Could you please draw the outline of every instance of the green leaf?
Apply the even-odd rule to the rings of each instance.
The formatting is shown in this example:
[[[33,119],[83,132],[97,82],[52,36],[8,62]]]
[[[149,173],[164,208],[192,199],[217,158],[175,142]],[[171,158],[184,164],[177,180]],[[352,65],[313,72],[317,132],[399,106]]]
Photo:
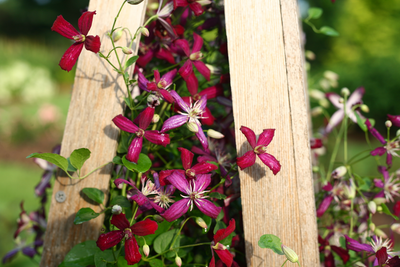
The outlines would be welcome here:
[[[118,144],[117,153],[127,153],[129,144],[129,142],[131,134],[123,131],[122,130],[120,140]]]
[[[129,208],[131,207],[131,203],[130,202],[126,197],[119,195],[115,197],[111,200],[110,206],[118,205],[122,207],[123,208]]]
[[[308,9],[308,19],[316,19],[320,18],[323,12],[324,11],[320,8],[312,7]]]
[[[328,36],[339,36],[339,33],[335,30],[332,28],[327,26],[323,26],[319,31],[323,34],[327,35]]]
[[[203,39],[204,40],[208,42],[210,42],[214,40],[218,37],[218,33],[219,29],[217,28],[212,29],[214,30],[207,31],[203,31],[201,35]]]
[[[213,231],[213,232],[215,235],[217,231],[221,229],[223,229],[227,227],[225,223],[221,221],[217,221]]]
[[[79,170],[80,169],[81,169],[86,160],[90,158],[90,154],[91,154],[90,150],[85,148],[81,148],[73,151],[70,156],[70,161],[73,166]]]
[[[127,60],[125,64],[125,68],[124,68],[125,70],[136,62],[139,57],[140,56],[135,55],[137,56],[133,56]]]
[[[71,249],[65,257],[63,262],[61,266],[69,267],[76,266],[82,266],[84,267],[90,265],[94,265],[94,255],[99,252],[101,252],[101,250],[97,247],[96,242],[97,241],[89,240],[76,245]]]
[[[68,172],[75,172],[78,170],[71,164],[70,159],[71,158],[67,158],[68,164],[68,169],[67,167]]]
[[[217,192],[213,192],[208,195],[210,198],[216,198],[220,200],[228,198],[226,197],[228,196],[219,193]]]
[[[216,221],[219,221],[223,219],[224,217],[224,212],[222,209],[221,211],[218,216],[217,215]]]
[[[66,172],[67,172],[68,166],[68,160],[65,158],[57,154],[51,153],[33,153],[30,155],[26,157],[29,158],[40,158],[45,160],[57,166]]]
[[[375,120],[370,118],[368,119],[371,124],[371,127],[374,128],[375,122]]]
[[[139,156],[139,158],[137,164],[134,163],[126,159],[126,155],[123,156],[122,161],[125,167],[126,167],[130,170],[133,170],[138,172],[143,173],[149,170],[152,164],[151,160],[150,159],[147,155],[141,153]]]
[[[90,220],[95,218],[99,216],[100,214],[95,212],[90,208],[81,208],[77,213],[74,220],[74,224],[82,224],[82,223]]]
[[[156,267],[162,267],[164,266],[162,261],[159,259],[153,259],[151,260],[150,260],[149,264],[151,265],[149,266]]]
[[[345,249],[346,249],[346,240],[344,236],[341,236],[339,239],[340,246]]]
[[[87,197],[96,202],[100,204],[102,204],[104,200],[104,192],[96,188],[83,188],[82,191]]]
[[[98,252],[94,255],[94,259],[95,265],[97,267],[107,267],[107,262],[114,262],[115,260],[113,254],[111,250],[107,250]]]
[[[355,115],[357,120],[357,123],[361,129],[365,132],[369,131],[368,130],[367,126],[365,124],[366,119],[361,119],[361,118],[357,112],[354,112]]]
[[[131,102],[129,98],[127,97],[125,97],[124,100],[126,104],[130,109],[131,111],[133,109],[133,105],[132,107]]]
[[[158,228],[155,232],[155,233],[150,235],[144,236],[146,242],[149,246],[153,244],[153,242],[156,238],[157,237],[163,233],[167,232],[170,228],[173,223],[174,222],[163,221],[163,222],[158,224]]]
[[[138,264],[130,265],[129,266],[124,256],[119,256],[118,259],[118,267],[138,267]]]
[[[114,157],[112,162],[115,164],[119,165],[123,165],[121,157],[117,156]]]
[[[394,218],[396,221],[400,219],[396,216],[394,215],[393,215],[389,209],[386,205],[387,204],[382,203],[381,205],[382,209],[382,212]]]
[[[283,255],[283,253],[281,249],[281,245],[282,245],[280,238],[274,235],[270,234],[266,234],[261,236],[259,241],[258,244],[260,248],[267,248],[271,249],[276,253],[280,255]]]
[[[154,241],[154,246],[153,246],[156,253],[161,253],[169,249],[170,245],[171,244],[173,239],[178,231],[178,229],[174,229],[163,233],[157,237]]]

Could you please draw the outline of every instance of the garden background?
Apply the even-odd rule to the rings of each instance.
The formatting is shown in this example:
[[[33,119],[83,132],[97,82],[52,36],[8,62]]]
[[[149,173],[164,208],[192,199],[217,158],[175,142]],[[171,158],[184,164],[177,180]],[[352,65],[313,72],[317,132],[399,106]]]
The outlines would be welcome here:
[[[70,45],[64,38],[50,29],[56,17],[61,14],[75,26],[81,13],[87,6],[89,0],[0,0],[0,237],[0,257],[14,247],[13,234],[16,229],[16,220],[20,211],[20,202],[24,199],[24,207],[28,212],[37,208],[39,203],[34,194],[34,188],[41,178],[42,170],[26,157],[33,152],[50,152],[54,146],[60,143],[68,109],[75,69],[68,73],[60,69],[58,65],[61,56]],[[304,0],[299,2],[302,15],[306,16],[308,7],[321,7],[324,12],[320,19],[313,21],[317,27],[330,26],[339,32],[340,36],[332,37],[314,33],[308,25],[304,24],[306,49],[315,53],[315,59],[310,61],[309,83],[311,88],[322,90],[320,80],[327,69],[339,75],[337,87],[329,89],[338,93],[342,87],[348,87],[352,91],[361,86],[365,87],[366,92],[363,99],[370,109],[369,116],[382,124],[375,125],[381,133],[385,132],[383,123],[386,119],[386,114],[399,115],[400,61],[399,45],[400,41],[400,0],[381,1],[371,0],[336,0],[335,4],[329,0]],[[365,149],[364,135],[355,124],[351,129],[351,155]],[[363,165],[357,166],[362,175],[376,175],[375,165],[364,161]],[[8,266],[38,266],[25,257],[20,256]],[[324,124],[321,118],[314,123],[315,133]],[[334,110],[331,104],[328,110]]]

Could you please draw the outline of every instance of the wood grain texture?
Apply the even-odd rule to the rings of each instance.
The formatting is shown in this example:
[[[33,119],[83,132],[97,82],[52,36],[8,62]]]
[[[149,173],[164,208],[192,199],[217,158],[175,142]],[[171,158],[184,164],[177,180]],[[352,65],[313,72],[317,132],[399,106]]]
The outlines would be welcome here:
[[[112,160],[116,153],[117,141],[119,133],[118,128],[113,125],[112,118],[123,112],[124,103],[123,98],[126,93],[125,85],[122,77],[118,74],[102,59],[98,55],[84,49],[78,61],[73,90],[61,150],[61,155],[68,157],[73,150],[79,148],[87,148],[91,150],[91,157],[82,168],[81,175],[86,174],[97,167]],[[100,216],[95,219],[80,225],[73,224],[76,212],[83,207],[90,207],[97,212],[101,210],[100,206],[89,203],[82,197],[81,190],[86,187],[96,187],[108,194],[112,168],[111,163],[82,180],[73,180],[67,177],[58,177],[54,185],[42,259],[40,266],[45,267],[58,266],[62,261],[69,250],[76,244],[86,240],[96,240],[100,233],[105,216]],[[94,17],[93,24],[89,34],[101,36],[101,51],[105,55],[113,47],[106,33],[110,31],[114,19],[123,1],[91,0],[89,10],[97,13]],[[119,17],[116,26],[128,27],[133,34],[143,22],[147,0],[138,5],[133,6],[126,3]],[[66,202],[58,203],[55,199],[55,194],[59,191],[64,191],[66,198]],[[127,34],[116,43],[117,46],[128,46]],[[137,53],[138,43],[134,43],[133,50]],[[111,61],[117,66],[117,62],[114,54]]]
[[[282,166],[281,171],[275,176],[258,158],[255,165],[240,172],[241,191],[246,248],[247,266],[281,266],[285,259],[269,250],[258,248],[258,240],[262,234],[274,234],[281,238],[283,244],[292,248],[299,255],[301,266],[314,267],[320,266],[317,242],[317,230],[312,179],[307,108],[305,93],[300,35],[296,0],[254,0],[240,1],[230,0],[225,2],[225,8],[228,45],[236,139],[239,157],[251,149],[245,137],[238,129],[242,126],[250,127],[258,135],[265,129],[271,128],[276,129],[274,138],[267,150],[278,159]]]

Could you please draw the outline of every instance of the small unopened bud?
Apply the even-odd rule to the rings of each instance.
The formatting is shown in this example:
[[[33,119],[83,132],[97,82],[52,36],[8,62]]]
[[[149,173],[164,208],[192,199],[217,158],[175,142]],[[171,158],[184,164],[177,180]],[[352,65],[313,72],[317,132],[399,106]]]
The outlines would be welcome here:
[[[156,123],[160,120],[160,116],[158,114],[154,114],[152,119],[152,123]]]
[[[377,206],[377,211],[378,213],[382,213],[383,209],[381,206]]]
[[[281,245],[282,250],[286,257],[290,262],[294,263],[298,262],[298,256],[293,250],[288,247],[284,246],[286,245]]]
[[[350,92],[348,88],[345,87],[341,89],[341,94],[345,97],[349,96],[350,94]]]
[[[361,262],[358,262],[354,263],[354,266],[359,267],[365,267],[367,266],[363,263]]]
[[[122,37],[123,33],[122,29],[121,29],[114,31],[114,32],[112,36],[114,42],[117,42]]]
[[[370,223],[369,225],[369,229],[374,232],[376,228],[375,224],[374,223]]]
[[[362,104],[360,108],[362,109],[360,110],[366,113],[370,113],[368,112],[370,111],[368,106],[366,104]]]
[[[353,179],[349,179],[350,183],[349,185],[345,185],[344,188],[344,193],[347,197],[349,199],[354,199],[356,195],[356,190],[355,185]]]
[[[329,89],[330,88],[330,84],[329,80],[325,79],[321,79],[319,82],[319,84],[324,91],[325,89],[325,91]]]
[[[319,172],[319,167],[317,166],[313,166],[312,169],[312,171],[316,173]]]
[[[176,265],[179,267],[181,267],[182,263],[182,261],[180,257],[178,256],[176,256],[175,261]]]
[[[374,198],[373,201],[378,205],[380,205],[387,202],[386,199],[387,198],[379,197],[378,198]]]
[[[206,222],[200,217],[196,217],[196,223],[201,227],[204,229],[207,229],[208,228]]]
[[[398,234],[400,234],[400,223],[395,223],[391,225],[391,230],[397,233]]]
[[[400,140],[400,129],[396,132],[396,137],[397,135]]]
[[[311,114],[314,118],[315,117],[322,114],[323,112],[323,108],[319,106],[316,107],[312,109],[311,110]]]
[[[143,253],[144,253],[147,258],[150,252],[150,248],[146,243],[143,247]]]
[[[325,93],[322,92],[316,89],[311,89],[309,92],[310,97],[311,97],[317,100],[324,99],[326,98]]]
[[[207,135],[212,138],[216,139],[220,139],[224,138],[224,135],[221,133],[212,129],[210,129],[207,131]]]
[[[206,65],[210,71],[212,75],[213,74],[216,75],[220,75],[222,71],[220,67],[217,67],[213,65],[207,64]]]
[[[117,214],[115,215],[120,214],[121,214],[122,210],[122,207],[118,205],[114,205],[112,208],[112,214]]]
[[[368,204],[368,208],[372,214],[375,214],[376,212],[377,206],[375,202],[374,201],[370,201]]]
[[[376,228],[374,232],[376,236],[383,238],[388,238],[385,232],[378,228]]]
[[[160,223],[164,221],[164,218],[159,215],[154,215],[153,218],[156,222]]]
[[[339,75],[336,73],[332,71],[327,70],[327,71],[324,72],[324,76],[326,79],[335,81],[339,79]]]
[[[196,133],[200,130],[199,129],[198,125],[194,122],[189,122],[188,124],[187,122],[187,127],[189,130],[190,131]]]
[[[340,98],[339,101],[339,103],[344,103],[344,98]]]
[[[122,47],[122,52],[125,54],[130,55],[128,54],[133,54],[133,50],[130,48],[126,47]]]
[[[313,60],[317,57],[316,56],[312,51],[307,50],[306,52],[305,50],[305,55],[308,60]]]
[[[392,122],[389,120],[388,119],[385,123],[385,125],[387,128],[391,128],[392,126]]]
[[[149,35],[149,30],[145,27],[141,27],[140,30],[142,35],[146,36],[147,38]]]
[[[329,106],[329,102],[325,97],[324,99],[320,99],[318,102],[320,106],[324,108],[328,108]]]
[[[347,172],[347,168],[345,166],[341,166],[337,168],[332,172],[332,175],[331,173],[332,178],[336,178],[337,179],[343,177]]]
[[[127,0],[126,2],[132,5],[137,5],[144,1],[145,0]]]

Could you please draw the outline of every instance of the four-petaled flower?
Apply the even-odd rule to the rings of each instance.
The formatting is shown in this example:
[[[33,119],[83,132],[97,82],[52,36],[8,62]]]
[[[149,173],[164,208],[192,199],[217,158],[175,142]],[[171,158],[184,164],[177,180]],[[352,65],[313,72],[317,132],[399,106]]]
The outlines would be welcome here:
[[[281,166],[279,162],[273,155],[266,153],[267,147],[273,139],[274,135],[275,129],[265,129],[260,135],[256,143],[256,136],[253,130],[242,125],[240,129],[247,139],[253,149],[247,152],[242,156],[237,158],[237,164],[242,170],[255,164],[257,154],[261,161],[269,167],[275,176],[280,170]]]
[[[154,107],[148,107],[140,114],[139,123],[139,127],[135,125],[132,121],[122,115],[119,115],[114,118],[113,121],[116,126],[122,130],[131,133],[135,133],[136,137],[132,141],[129,147],[126,157],[129,161],[136,163],[139,159],[139,155],[142,149],[143,136],[152,143],[159,145],[163,145],[164,147],[170,143],[169,134],[160,133],[159,131],[153,130],[146,131],[147,127],[149,126],[154,115]]]
[[[64,19],[61,15],[57,17],[51,29],[52,30],[67,38],[76,41],[67,50],[62,57],[59,64],[63,70],[70,71],[75,64],[84,46],[86,49],[91,51],[95,53],[99,52],[101,43],[99,36],[95,36],[87,35],[91,27],[92,23],[93,17],[96,13],[95,11],[91,12],[87,11],[82,14],[78,21],[78,25],[80,32],[75,29],[71,24]]]
[[[215,251],[221,260],[227,267],[231,267],[233,262],[233,257],[232,255],[226,247],[220,243],[219,242],[228,237],[235,229],[235,220],[231,219],[226,229],[220,229],[215,233],[212,243],[211,241],[212,254],[212,258],[210,263],[210,267],[215,267],[215,262],[214,251]]]
[[[382,188],[383,190],[376,195],[375,198],[378,198],[385,197],[387,201],[395,202],[394,201],[393,196],[400,196],[399,192],[400,188],[399,178],[395,178],[393,173],[389,178],[389,173],[386,167],[384,166],[380,166],[379,165],[378,170],[383,174],[384,180],[383,182],[381,179],[374,179],[374,183],[376,187]]]
[[[220,207],[216,207],[211,201],[204,199],[209,197],[204,195],[204,194],[210,191],[205,191],[211,181],[211,174],[201,174],[197,175],[195,179],[188,181],[182,173],[175,171],[166,179],[180,191],[187,195],[180,195],[184,198],[176,202],[171,206],[168,210],[161,214],[167,221],[171,222],[177,219],[187,212],[190,206],[191,211],[193,208],[193,203],[197,206],[201,212],[210,217],[215,219],[219,214],[222,208]]]
[[[114,214],[110,222],[120,230],[113,231],[106,233],[100,235],[96,243],[99,248],[103,251],[109,248],[113,247],[119,243],[125,238],[125,257],[129,266],[137,263],[141,260],[141,256],[137,242],[134,235],[143,236],[154,234],[158,227],[157,223],[147,218],[146,220],[138,222],[130,226],[129,222],[126,217],[123,213],[120,214]]]
[[[157,70],[154,71],[154,82],[149,82],[142,73],[143,72],[138,71],[138,82],[139,88],[148,92],[152,92],[159,97],[161,97],[169,103],[173,103],[175,101],[167,90],[170,87],[177,72],[175,68],[174,70],[168,72],[161,77],[159,71]]]

